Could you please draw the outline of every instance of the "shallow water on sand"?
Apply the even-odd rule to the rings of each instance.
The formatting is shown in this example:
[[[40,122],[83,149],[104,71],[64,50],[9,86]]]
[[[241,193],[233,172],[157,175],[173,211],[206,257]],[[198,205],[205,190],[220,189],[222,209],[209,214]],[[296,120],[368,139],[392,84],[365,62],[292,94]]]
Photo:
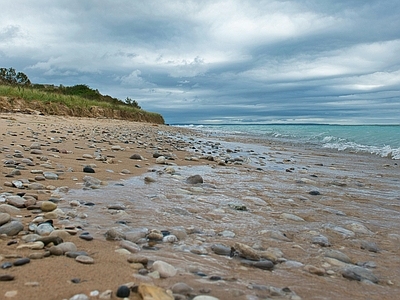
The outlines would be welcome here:
[[[78,220],[85,229],[98,238],[103,238],[107,229],[116,227],[124,231],[138,230],[142,228],[163,230],[184,229],[187,233],[187,237],[174,244],[157,244],[155,249],[142,251],[144,255],[169,262],[180,270],[180,278],[171,278],[161,283],[166,285],[184,281],[193,286],[210,287],[212,295],[218,296],[222,299],[250,299],[250,294],[265,299],[267,291],[257,285],[287,287],[304,299],[382,299],[394,297],[400,292],[400,271],[398,267],[400,263],[400,193],[399,166],[392,160],[371,156],[273,146],[254,144],[204,141],[195,140],[193,144],[193,155],[220,154],[243,158],[244,165],[229,164],[225,166],[205,163],[201,166],[175,167],[175,174],[166,174],[164,165],[158,165],[144,175],[112,183],[99,189],[89,190],[78,189],[71,191],[63,198],[68,201],[94,202],[94,206],[81,206],[76,209],[88,217]],[[211,251],[211,245],[218,243],[233,246],[237,241],[257,249],[277,248],[283,251],[283,259],[272,272],[241,265],[240,259],[217,255]],[[312,238],[320,234],[326,236],[332,245],[330,249],[341,250],[355,262],[374,261],[378,267],[370,270],[380,279],[380,284],[362,283],[348,280],[341,276],[340,267],[326,261],[324,255],[326,248],[311,243]],[[303,266],[309,264],[331,271],[323,276],[312,275],[303,270]],[[381,250],[376,253],[359,248],[362,241],[374,242]],[[185,183],[186,177],[200,174],[204,180],[204,184],[192,185]],[[108,204],[122,204],[127,208],[123,210],[107,210]],[[215,282],[208,279],[212,275],[222,276],[223,280]],[[145,183],[145,176],[154,178],[155,182]],[[206,277],[197,276],[196,272],[205,273]],[[320,195],[311,195],[310,191],[318,191]],[[303,219],[291,219],[287,214]]]

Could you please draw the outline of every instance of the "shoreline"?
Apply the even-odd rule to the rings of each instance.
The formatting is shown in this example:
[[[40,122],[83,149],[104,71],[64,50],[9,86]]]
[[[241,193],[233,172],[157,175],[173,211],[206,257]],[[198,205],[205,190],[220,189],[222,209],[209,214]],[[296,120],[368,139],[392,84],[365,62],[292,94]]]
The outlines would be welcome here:
[[[400,290],[396,277],[400,275],[391,265],[398,263],[400,237],[390,230],[399,225],[395,215],[400,209],[396,182],[399,168],[396,161],[365,154],[351,154],[330,150],[301,149],[274,143],[248,144],[254,150],[228,148],[209,141],[207,136],[184,128],[112,120],[7,114],[1,114],[2,192],[35,194],[38,203],[52,199],[63,213],[53,219],[54,227],[76,231],[74,235],[66,235],[63,241],[71,241],[94,260],[94,264],[84,264],[62,255],[33,259],[25,265],[1,270],[0,275],[13,275],[15,280],[0,283],[3,294],[17,290],[16,299],[64,299],[84,292],[91,299],[99,299],[99,295],[90,297],[90,292],[111,290],[113,300],[119,286],[126,284],[139,285],[147,282],[162,288],[156,292],[168,294],[171,289],[183,299],[206,295],[222,299],[263,299],[267,296],[278,299],[334,299],[338,296],[356,299],[386,299],[393,298]],[[173,243],[136,242],[138,253],[121,254],[121,240],[110,241],[103,238],[103,234],[114,227],[125,234],[142,228],[173,231],[179,240]],[[49,246],[39,250],[19,249],[33,219],[45,213],[37,210],[22,208],[12,216],[23,223],[24,229],[15,236],[1,237],[0,263],[17,260],[16,256],[28,257],[33,252],[47,253]],[[258,253],[272,251],[276,259],[273,272],[244,264],[240,259],[216,254],[211,247],[221,244],[234,247],[237,243],[248,245]],[[325,256],[328,250],[338,251],[351,257],[351,266],[360,261],[373,261],[378,267],[366,269],[379,279],[378,284],[358,282],[356,273],[352,281],[342,276],[343,268],[350,268],[341,259]],[[175,266],[178,274],[159,279],[150,276],[154,271],[150,262],[146,269],[126,260],[140,255],[152,262],[160,260]],[[57,192],[57,187],[67,186],[71,189],[81,191],[85,175],[110,183],[89,188],[89,199],[83,200],[84,191],[77,194]],[[11,177],[6,176],[16,168],[3,164],[7,160],[21,161],[30,157],[34,163]],[[374,212],[378,204],[394,214],[382,222]],[[192,186],[185,183],[187,176],[199,174],[204,178],[204,184]],[[331,246],[324,247],[311,241],[321,235],[327,237]],[[9,182],[27,179],[26,189],[18,189]],[[161,165],[152,155],[156,152],[170,158]],[[191,289],[177,292],[173,287],[177,283],[186,283]],[[355,235],[346,237],[334,230],[336,225]],[[58,174],[58,180],[42,178],[45,171]],[[372,248],[374,243],[380,251],[369,251],[359,247],[364,242]],[[95,238],[89,241],[78,237],[86,230]],[[42,183],[42,190],[28,190],[28,184]],[[42,144],[36,153],[31,153],[32,143]],[[91,166],[96,173],[82,172],[84,166]],[[256,163],[248,165],[242,159],[246,156]],[[129,299],[141,299],[139,294],[132,292]],[[310,196],[310,191],[320,191],[322,195]],[[239,205],[246,207],[246,211],[239,211]],[[234,145],[236,139],[226,138]],[[79,283],[72,283],[71,279],[79,279]],[[145,184],[146,178],[155,180]],[[110,209],[109,204],[120,205]],[[122,189],[130,187],[129,193]]]

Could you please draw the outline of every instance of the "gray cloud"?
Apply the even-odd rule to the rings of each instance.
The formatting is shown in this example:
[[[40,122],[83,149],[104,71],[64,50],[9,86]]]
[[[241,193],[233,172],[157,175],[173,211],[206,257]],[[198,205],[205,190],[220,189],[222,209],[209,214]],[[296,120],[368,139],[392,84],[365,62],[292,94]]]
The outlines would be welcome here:
[[[397,0],[377,1],[320,1],[314,0],[280,1],[251,1],[237,0],[215,1],[83,1],[17,0],[2,8],[3,16],[0,20],[0,58],[5,67],[13,67],[26,73],[33,82],[69,85],[84,83],[106,94],[123,99],[127,97],[137,100],[144,109],[163,113],[167,123],[238,122],[308,122],[353,123],[399,123],[400,99],[400,22],[400,5]]]

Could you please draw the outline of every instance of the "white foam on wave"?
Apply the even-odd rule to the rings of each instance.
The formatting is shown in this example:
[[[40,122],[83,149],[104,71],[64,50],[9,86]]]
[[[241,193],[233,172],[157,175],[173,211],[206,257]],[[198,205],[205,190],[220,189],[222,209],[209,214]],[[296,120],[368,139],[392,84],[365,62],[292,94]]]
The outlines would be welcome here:
[[[383,147],[363,145],[352,142],[335,142],[331,143],[327,142],[323,144],[323,148],[336,149],[339,151],[343,151],[348,150],[357,152],[361,152],[368,153],[381,156],[382,157],[386,157],[397,160],[400,159],[400,148],[393,148],[388,145],[383,146]]]

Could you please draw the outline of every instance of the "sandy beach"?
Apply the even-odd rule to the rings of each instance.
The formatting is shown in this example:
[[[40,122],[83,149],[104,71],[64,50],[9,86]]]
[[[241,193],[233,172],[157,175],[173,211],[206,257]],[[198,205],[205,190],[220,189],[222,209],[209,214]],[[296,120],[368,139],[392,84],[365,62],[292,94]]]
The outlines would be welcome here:
[[[400,168],[398,161],[365,154],[338,152],[333,150],[304,148],[264,141],[254,141],[241,137],[217,140],[203,133],[175,127],[106,119],[95,119],[19,114],[0,114],[0,155],[1,159],[0,206],[0,299],[118,299],[124,297],[128,299],[247,299],[396,299],[400,292]]]

